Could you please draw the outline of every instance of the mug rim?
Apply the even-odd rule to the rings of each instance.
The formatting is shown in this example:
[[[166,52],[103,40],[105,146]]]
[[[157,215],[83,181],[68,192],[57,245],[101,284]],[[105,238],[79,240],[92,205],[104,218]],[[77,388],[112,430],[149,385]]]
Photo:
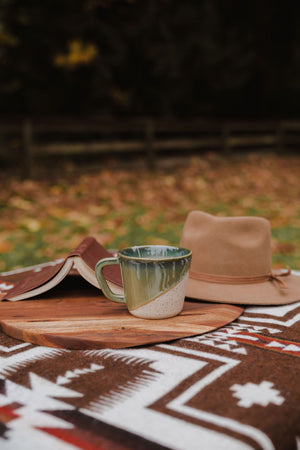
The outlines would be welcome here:
[[[179,260],[191,257],[192,255],[192,251],[184,247],[175,246],[169,245],[158,245],[152,244],[154,245],[144,245],[130,246],[125,248],[118,251],[118,257],[124,260],[130,260],[144,262],[161,262],[175,260]],[[186,252],[184,255],[172,256],[153,257],[149,256],[131,256],[125,255],[122,253],[132,249],[138,249],[155,248],[168,248],[173,249],[182,250]]]

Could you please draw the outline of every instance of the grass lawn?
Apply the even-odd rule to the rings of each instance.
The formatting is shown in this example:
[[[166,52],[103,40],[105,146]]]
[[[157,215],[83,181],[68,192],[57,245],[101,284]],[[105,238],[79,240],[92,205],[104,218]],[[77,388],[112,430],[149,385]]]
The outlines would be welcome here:
[[[0,272],[51,260],[65,255],[85,237],[92,235],[107,248],[114,249],[136,244],[159,244],[163,243],[178,244],[186,216],[189,211],[196,209],[220,216],[235,216],[239,215],[262,216],[270,220],[272,228],[273,265],[280,267],[288,265],[295,269],[300,269],[300,155],[279,156],[262,153],[227,157],[211,154],[189,160],[188,164],[175,168],[149,172],[145,169],[131,170],[108,169],[58,176],[47,179],[21,180],[2,171],[0,182]]]

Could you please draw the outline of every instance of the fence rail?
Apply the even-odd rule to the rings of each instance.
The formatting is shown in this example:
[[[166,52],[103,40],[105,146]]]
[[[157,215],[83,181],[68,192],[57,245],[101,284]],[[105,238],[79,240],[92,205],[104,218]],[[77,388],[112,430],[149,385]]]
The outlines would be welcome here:
[[[227,152],[238,149],[271,149],[280,151],[291,149],[300,149],[300,121],[294,120],[268,121],[231,121],[220,122],[206,121],[202,119],[180,120],[136,119],[119,121],[95,120],[84,121],[63,119],[64,120],[27,120],[16,122],[0,121],[0,155],[3,159],[7,158],[21,161],[25,177],[32,175],[35,160],[48,155],[69,156],[81,154],[129,154],[139,153],[143,155],[149,168],[154,168],[158,157],[161,153],[172,152],[181,152],[213,150]]]

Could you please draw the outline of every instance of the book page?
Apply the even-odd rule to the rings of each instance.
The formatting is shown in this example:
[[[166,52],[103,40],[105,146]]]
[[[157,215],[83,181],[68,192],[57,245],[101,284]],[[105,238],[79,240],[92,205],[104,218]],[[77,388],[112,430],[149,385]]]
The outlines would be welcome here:
[[[72,258],[68,258],[55,276],[45,283],[33,289],[20,294],[18,294],[9,298],[6,298],[10,301],[16,301],[36,296],[45,292],[58,284],[70,271],[73,265],[73,260]]]
[[[74,266],[82,277],[86,279],[89,283],[100,289],[95,273],[95,271],[90,268],[80,256],[74,257],[73,256],[74,262]],[[120,294],[124,294],[124,291],[122,287],[112,282],[107,280],[107,283],[109,287],[112,291],[114,293]]]

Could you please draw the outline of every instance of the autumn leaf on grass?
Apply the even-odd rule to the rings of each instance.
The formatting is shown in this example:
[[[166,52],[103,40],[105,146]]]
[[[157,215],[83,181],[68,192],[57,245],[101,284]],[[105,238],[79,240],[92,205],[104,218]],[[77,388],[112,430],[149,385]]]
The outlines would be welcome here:
[[[13,245],[9,242],[8,242],[5,240],[0,239],[0,254],[6,253],[10,252],[13,248]]]
[[[110,209],[108,205],[97,205],[91,204],[93,205],[88,206],[88,213],[96,217],[102,217],[107,215],[110,213]]]
[[[29,231],[34,232],[39,231],[41,228],[41,223],[39,220],[31,218],[27,218],[20,221],[20,226],[25,228]]]
[[[32,202],[29,201],[17,196],[11,198],[9,203],[10,205],[11,206],[15,208],[27,211],[31,209],[32,207]]]
[[[170,242],[166,239],[154,236],[148,236],[145,240],[143,244],[148,245],[170,245]]]
[[[51,217],[60,219],[61,218],[65,218],[68,211],[65,207],[59,207],[54,205],[48,207],[48,216]]]
[[[274,253],[287,254],[291,254],[296,252],[297,248],[295,244],[291,243],[276,242],[274,246]]]
[[[113,235],[112,233],[99,233],[94,236],[97,241],[102,245],[105,247],[109,246],[113,241],[114,236]]]

